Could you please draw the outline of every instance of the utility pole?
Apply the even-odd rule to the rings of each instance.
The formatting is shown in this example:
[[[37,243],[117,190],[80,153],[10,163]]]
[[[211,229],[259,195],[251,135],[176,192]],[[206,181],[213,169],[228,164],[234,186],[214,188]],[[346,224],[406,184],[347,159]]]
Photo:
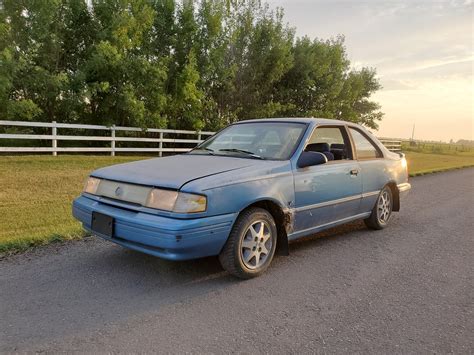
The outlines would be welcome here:
[[[414,123],[413,126],[411,139],[413,142],[414,139],[415,125]]]

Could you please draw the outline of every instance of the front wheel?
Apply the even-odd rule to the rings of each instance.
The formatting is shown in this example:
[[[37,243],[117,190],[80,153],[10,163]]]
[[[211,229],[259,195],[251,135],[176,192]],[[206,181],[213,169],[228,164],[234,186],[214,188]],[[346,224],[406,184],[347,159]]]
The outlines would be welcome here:
[[[264,272],[269,266],[275,253],[277,238],[277,230],[275,222],[271,214],[263,208],[251,208],[241,213],[234,225],[227,241],[219,256],[220,262],[224,269],[233,275],[241,278],[246,279],[258,276]]]
[[[366,219],[364,221],[368,228],[379,230],[385,228],[390,220],[392,215],[393,205],[393,196],[390,187],[385,186],[381,191],[378,197],[375,205],[370,216]]]

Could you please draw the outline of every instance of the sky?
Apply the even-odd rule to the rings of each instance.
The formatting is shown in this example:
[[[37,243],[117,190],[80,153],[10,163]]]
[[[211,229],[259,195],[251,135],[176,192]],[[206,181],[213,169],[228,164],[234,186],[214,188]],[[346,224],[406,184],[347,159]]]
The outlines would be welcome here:
[[[415,124],[415,139],[446,141],[464,139],[474,139],[474,86],[473,82],[474,60],[473,44],[474,20],[474,4],[472,0],[432,1],[336,0],[266,0],[271,7],[283,7],[286,21],[296,29],[297,36],[307,35],[312,38],[328,39],[340,34],[344,35],[348,56],[354,68],[369,67],[375,68],[383,88],[371,98],[381,104],[385,115],[376,134],[380,137],[410,138]]]

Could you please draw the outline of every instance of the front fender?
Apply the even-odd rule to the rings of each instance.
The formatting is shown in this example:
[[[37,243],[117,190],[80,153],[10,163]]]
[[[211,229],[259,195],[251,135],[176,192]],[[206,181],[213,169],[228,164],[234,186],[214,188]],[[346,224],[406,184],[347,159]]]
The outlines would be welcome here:
[[[203,191],[207,194],[209,203],[209,214],[218,214],[240,212],[250,205],[263,201],[270,201],[279,206],[282,210],[290,208],[294,203],[293,175],[289,172],[271,178],[257,179],[250,181],[242,182],[214,188]]]
[[[280,162],[272,161],[262,161],[261,165],[252,167],[229,173],[225,173],[218,176],[212,176],[193,181],[187,184],[183,187],[182,191],[187,192],[198,192],[206,195],[208,200],[208,208],[206,214],[210,216],[228,213],[240,212],[248,206],[259,201],[268,200],[273,202],[284,208],[291,208],[294,204],[294,189],[293,176],[290,163],[289,161]]]

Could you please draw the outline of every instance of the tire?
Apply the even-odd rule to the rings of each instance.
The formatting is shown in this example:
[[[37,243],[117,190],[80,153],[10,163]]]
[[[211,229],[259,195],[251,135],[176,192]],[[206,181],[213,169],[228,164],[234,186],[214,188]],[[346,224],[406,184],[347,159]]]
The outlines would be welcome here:
[[[392,215],[393,209],[393,195],[391,190],[389,186],[385,186],[381,191],[378,196],[374,207],[370,216],[366,219],[364,221],[367,227],[376,230],[380,230],[387,227]]]
[[[231,274],[239,278],[247,279],[259,276],[268,268],[274,256],[277,242],[277,230],[275,222],[272,216],[267,210],[260,208],[251,208],[241,213],[234,224],[228,239],[218,257],[223,268]]]

